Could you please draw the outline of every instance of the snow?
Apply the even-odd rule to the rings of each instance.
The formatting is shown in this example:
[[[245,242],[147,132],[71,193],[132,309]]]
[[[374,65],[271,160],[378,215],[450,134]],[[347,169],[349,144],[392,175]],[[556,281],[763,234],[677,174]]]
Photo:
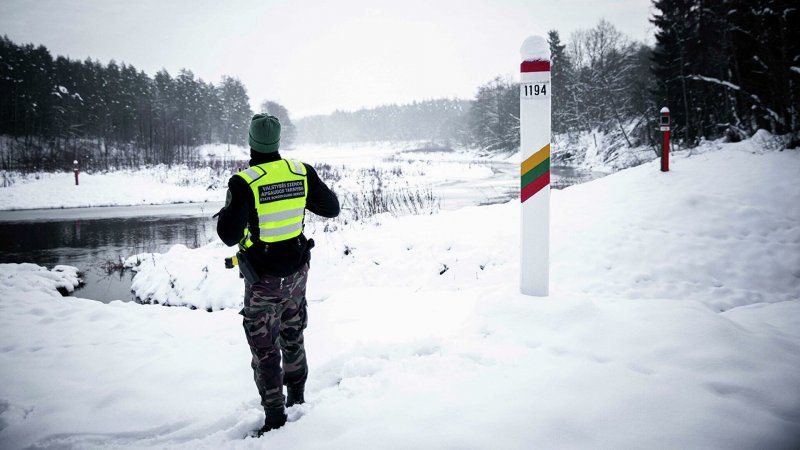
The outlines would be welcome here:
[[[565,165],[577,167],[587,170],[604,173],[611,173],[657,159],[656,155],[652,148],[644,143],[635,147],[629,147],[623,135],[617,129],[607,133],[597,129],[554,135],[553,150],[552,158],[555,165]],[[631,123],[626,125],[626,133],[631,136],[635,124]]]
[[[426,143],[416,142],[391,143],[376,142],[341,145],[304,145],[282,151],[282,156],[316,165],[323,163],[339,173],[340,179],[327,182],[341,196],[350,193],[365,193],[377,188],[387,194],[432,191],[441,199],[441,208],[453,209],[468,205],[491,202],[498,198],[509,198],[508,192],[516,187],[516,165],[490,161],[473,153],[448,149],[426,150]],[[233,164],[231,169],[222,170],[205,167],[191,169],[185,166],[159,166],[137,170],[120,171],[108,173],[80,173],[80,185],[75,186],[73,172],[26,175],[1,171],[0,210],[59,208],[218,202],[224,200],[227,181],[235,170],[246,168],[247,162],[243,159],[241,164]],[[225,145],[204,145],[193,150],[197,157],[212,160],[239,161],[244,149],[232,146],[229,154]],[[482,192],[482,196],[475,196],[476,188]],[[503,176],[496,176],[499,169]]]
[[[0,264],[0,286],[6,289],[12,289],[20,293],[32,293],[48,295],[57,298],[61,296],[58,291],[60,289],[70,293],[79,286],[80,280],[77,269],[73,267],[64,265],[56,265],[52,270],[33,264],[25,263],[23,264]]]
[[[641,299],[678,298],[702,302],[716,312],[753,303],[786,301],[797,297],[800,287],[797,272],[800,260],[800,190],[794,181],[800,174],[796,152],[771,152],[755,156],[749,142],[724,146],[731,151],[711,151],[690,157],[684,152],[673,155],[669,174],[660,174],[658,160],[604,178],[552,193],[552,216],[551,273],[555,292],[573,295],[599,295]],[[378,217],[379,226],[359,224],[341,227],[336,233],[321,233],[323,223],[313,222],[306,231],[317,239],[313,271],[324,283],[310,282],[310,297],[324,298],[353,286],[453,289],[479,288],[490,282],[498,282],[518,270],[517,228],[508,224],[519,224],[519,204],[515,201],[506,204],[467,208],[426,216]],[[139,296],[163,303],[215,309],[239,307],[241,289],[234,272],[223,268],[222,260],[234,252],[217,241],[197,251],[178,245],[165,254],[148,254],[131,257],[130,266],[140,261],[132,287]],[[786,182],[763,183],[772,178]],[[693,254],[691,259],[678,255]]]
[[[248,161],[250,158],[250,153],[248,148],[241,146],[222,144],[204,144],[194,149],[193,154],[197,158],[203,159],[232,160]]]
[[[542,36],[529,36],[522,44],[520,51],[523,61],[550,61],[550,50],[548,42]]]
[[[0,440],[5,448],[165,448],[374,448],[377,441],[381,448],[693,448],[716,449],[795,448],[800,432],[800,242],[800,153],[765,149],[757,139],[673,154],[668,174],[655,161],[552,194],[551,296],[543,300],[518,294],[518,203],[468,207],[426,216],[380,217],[325,233],[321,222],[311,222],[308,232],[316,239],[308,289],[310,323],[306,336],[310,373],[305,404],[289,408],[290,424],[259,439],[241,439],[263,421],[238,310],[243,288],[234,271],[223,269],[222,259],[232,251],[217,242],[195,250],[177,245],[164,254],[139,254],[134,288],[163,302],[195,306],[197,310],[115,302],[109,304],[57,295],[55,286],[73,279],[30,265],[0,265]]]
[[[78,186],[76,186],[73,172],[59,173],[41,173],[34,176],[27,175],[22,180],[2,189],[3,195],[0,196],[0,210],[91,207],[127,205],[142,205],[218,201],[224,197],[219,185],[193,185],[187,184],[196,179],[205,180],[211,178],[205,173],[211,173],[209,169],[189,169],[185,167],[173,167],[159,166],[154,168],[132,171],[123,171],[104,173],[80,173]]]

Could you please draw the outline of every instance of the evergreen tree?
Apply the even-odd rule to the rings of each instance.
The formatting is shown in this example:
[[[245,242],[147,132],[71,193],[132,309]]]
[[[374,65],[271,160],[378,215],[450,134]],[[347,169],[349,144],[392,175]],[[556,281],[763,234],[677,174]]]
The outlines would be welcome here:
[[[519,148],[519,84],[499,77],[479,87],[476,96],[469,113],[469,127],[473,135],[473,140],[483,151],[512,151]]]
[[[743,0],[724,0],[716,3],[699,0],[658,0],[653,3],[657,11],[652,21],[657,27],[653,69],[658,81],[656,93],[659,103],[669,105],[673,122],[683,138],[690,144],[701,138],[713,138],[725,133],[732,138],[746,137],[760,127],[776,133],[792,133],[797,141],[800,92],[797,85],[800,80],[800,29],[794,25],[800,18],[800,9],[785,0],[762,0],[758,2]]]
[[[387,105],[350,112],[336,111],[329,115],[307,117],[297,120],[298,140],[305,142],[348,142],[394,140],[425,140],[448,144],[456,141],[464,145],[468,144],[470,134],[467,129],[466,118],[470,101],[451,99],[434,99],[403,105]]]
[[[222,141],[246,145],[246,132],[251,113],[246,91],[240,81],[228,77],[218,86],[196,79],[193,72],[183,69],[174,78],[164,69],[151,78],[132,66],[111,61],[106,65],[88,58],[82,61],[59,57],[53,59],[45,47],[15,44],[4,36],[0,40],[0,133],[16,138],[3,152],[2,167],[23,169],[69,167],[74,159],[108,168],[112,166],[179,162],[189,157],[189,149],[199,144]],[[85,161],[92,154],[100,157],[100,161]]]
[[[250,107],[246,89],[239,79],[226,76],[224,76],[218,90],[218,94],[221,104],[221,131],[220,136],[223,143],[239,145],[247,145],[247,138],[250,118],[253,114]]]
[[[569,120],[570,114],[568,113],[572,110],[573,96],[572,88],[573,84],[574,70],[571,59],[566,51],[566,45],[562,44],[557,30],[550,30],[548,33],[548,39],[551,55],[551,72],[552,92],[551,96],[552,118],[552,133],[563,133],[568,131],[575,125],[574,121]]]
[[[291,148],[295,140],[297,132],[296,127],[290,118],[288,110],[282,105],[274,101],[264,100],[261,105],[261,113],[268,114],[277,117],[281,124],[281,148]]]

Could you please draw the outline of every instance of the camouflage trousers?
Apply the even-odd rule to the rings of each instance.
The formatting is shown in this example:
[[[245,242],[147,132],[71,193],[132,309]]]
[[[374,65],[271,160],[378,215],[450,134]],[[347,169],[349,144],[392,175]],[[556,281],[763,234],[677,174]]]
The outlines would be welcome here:
[[[254,371],[254,379],[260,395],[262,404],[266,409],[283,407],[285,400],[283,392],[283,385],[304,384],[307,378],[308,370],[305,353],[303,331],[307,325],[307,305],[305,295],[308,270],[307,264],[296,273],[283,278],[266,275],[253,285],[245,284],[244,308],[239,312],[243,317],[243,325],[252,356],[251,365]]]

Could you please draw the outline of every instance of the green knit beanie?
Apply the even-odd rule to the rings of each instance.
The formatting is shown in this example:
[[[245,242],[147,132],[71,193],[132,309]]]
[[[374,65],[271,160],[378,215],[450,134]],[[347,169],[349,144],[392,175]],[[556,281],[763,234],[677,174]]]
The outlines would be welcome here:
[[[278,151],[280,140],[281,125],[279,121],[276,117],[263,114],[257,114],[252,118],[249,130],[249,144],[252,150],[261,153],[269,153]]]

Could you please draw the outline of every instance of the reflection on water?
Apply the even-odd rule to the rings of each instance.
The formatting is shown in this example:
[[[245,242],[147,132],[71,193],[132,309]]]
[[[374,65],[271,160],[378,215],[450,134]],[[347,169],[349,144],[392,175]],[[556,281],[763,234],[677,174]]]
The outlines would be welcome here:
[[[76,266],[82,272],[86,285],[75,292],[76,296],[109,302],[116,299],[128,301],[134,299],[129,289],[133,274],[129,271],[123,274],[116,272],[109,273],[104,267],[109,262],[116,262],[123,258],[139,253],[150,252],[164,252],[177,243],[194,248],[208,243],[215,234],[215,223],[208,217],[136,217],[89,220],[71,220],[34,223],[30,222],[0,223],[0,263],[13,263],[30,262],[50,268],[59,264]]]
[[[568,166],[553,166],[551,169],[551,187],[554,189],[562,189],[574,185],[583,183],[605,176],[605,173],[595,172]]]

